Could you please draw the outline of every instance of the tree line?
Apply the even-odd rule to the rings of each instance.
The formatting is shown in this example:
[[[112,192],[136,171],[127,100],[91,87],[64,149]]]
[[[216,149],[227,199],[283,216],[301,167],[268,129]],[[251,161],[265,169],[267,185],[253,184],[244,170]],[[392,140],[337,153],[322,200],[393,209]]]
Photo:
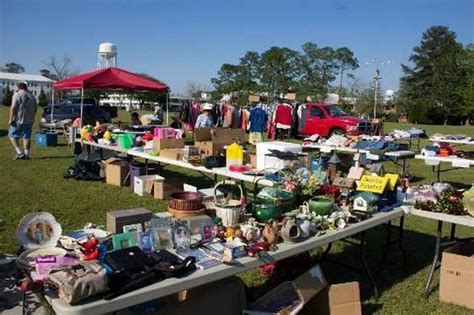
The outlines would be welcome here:
[[[280,47],[274,46],[261,53],[250,51],[240,58],[238,64],[225,63],[221,66],[216,77],[211,79],[216,93],[220,94],[233,92],[237,94],[240,102],[246,102],[248,95],[255,93],[259,94],[266,93],[270,99],[276,98],[281,93],[295,92],[302,102],[308,96],[315,100],[321,101],[333,88],[330,84],[338,79],[338,91],[343,91],[343,78],[352,76],[351,72],[359,67],[359,63],[353,52],[348,47],[334,48],[326,46],[321,47],[314,43],[308,42],[301,47],[301,51],[294,50],[286,47]]]

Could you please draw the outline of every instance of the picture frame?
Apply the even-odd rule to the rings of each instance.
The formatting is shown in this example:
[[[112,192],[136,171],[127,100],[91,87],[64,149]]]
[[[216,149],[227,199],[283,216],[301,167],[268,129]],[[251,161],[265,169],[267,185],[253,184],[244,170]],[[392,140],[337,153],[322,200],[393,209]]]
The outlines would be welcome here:
[[[190,230],[187,225],[187,221],[177,220],[173,226],[172,233],[172,237],[174,248],[178,250],[188,249],[190,246],[192,240],[191,238],[192,234]]]
[[[126,232],[128,233],[121,233],[112,235],[112,241],[113,249],[116,250],[124,249],[129,247],[136,246],[137,246],[137,239],[134,233],[130,232]]]
[[[157,250],[165,249],[169,249],[173,248],[172,231],[172,230],[171,226],[156,226],[151,228],[152,233],[154,240],[154,249]]]

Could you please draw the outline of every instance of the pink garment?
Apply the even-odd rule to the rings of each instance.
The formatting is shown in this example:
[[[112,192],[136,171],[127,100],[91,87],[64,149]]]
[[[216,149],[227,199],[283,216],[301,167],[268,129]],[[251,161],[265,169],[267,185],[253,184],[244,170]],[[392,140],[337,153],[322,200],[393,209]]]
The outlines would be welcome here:
[[[190,124],[192,129],[194,129],[194,128],[197,118],[201,113],[201,104],[198,102],[193,102],[191,110],[191,119]]]

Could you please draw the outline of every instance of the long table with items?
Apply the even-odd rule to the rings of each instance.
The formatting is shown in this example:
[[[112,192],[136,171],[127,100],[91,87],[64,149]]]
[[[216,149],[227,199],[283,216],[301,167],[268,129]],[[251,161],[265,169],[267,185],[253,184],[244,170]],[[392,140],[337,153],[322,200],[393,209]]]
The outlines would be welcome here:
[[[123,149],[117,146],[106,145],[88,141],[84,141],[77,140],[84,145],[97,148],[101,150],[109,150],[128,155],[129,157],[141,158],[145,159],[145,165],[148,166],[148,161],[152,161],[184,168],[206,174],[214,175],[214,182],[217,176],[221,176],[232,179],[256,184],[257,179],[260,185],[271,186],[274,184],[269,180],[263,179],[262,176],[247,175],[242,173],[229,171],[226,167],[208,169],[203,166],[195,166],[185,161],[175,160],[154,155],[152,155],[146,152],[132,149]]]
[[[324,153],[329,153],[333,151],[342,153],[351,154],[357,154],[355,153],[365,154],[366,158],[373,161],[379,161],[388,160],[401,167],[403,176],[407,173],[407,165],[406,160],[415,157],[415,152],[409,150],[405,150],[389,151],[385,152],[381,155],[373,154],[368,150],[346,147],[328,146],[328,145],[312,143],[313,144],[303,144],[303,149],[311,149],[318,150]],[[398,161],[402,161],[401,165],[398,164]]]
[[[56,296],[51,293],[46,293],[44,299],[57,314],[96,314],[109,313],[186,290],[219,280],[264,265],[265,262],[256,258],[248,257],[236,259],[236,263],[231,265],[223,264],[204,270],[199,270],[183,278],[169,278],[159,282],[128,293],[108,301],[102,299],[87,303],[72,306],[63,302]],[[278,249],[273,252],[267,252],[273,260],[277,261],[318,248],[329,245],[337,241],[363,233],[370,229],[390,222],[397,219],[401,220],[399,229],[403,230],[403,218],[405,214],[405,210],[401,208],[396,208],[390,211],[378,213],[363,221],[349,225],[343,229],[330,232],[322,235],[311,237],[301,242],[293,244],[278,244]],[[372,280],[372,276],[370,270],[366,268],[369,278]],[[365,259],[361,257],[366,267]]]
[[[463,216],[419,210],[415,209],[411,209],[409,214],[437,221],[437,228],[436,241],[433,262],[430,268],[430,271],[427,278],[424,291],[424,297],[428,298],[432,290],[431,286],[434,274],[437,269],[440,268],[441,260],[441,254],[444,248],[454,245],[458,241],[456,238],[456,226],[460,225],[474,228],[474,217],[463,215]],[[449,241],[442,242],[443,223],[450,223],[451,225],[450,236]]]
[[[438,156],[434,156],[416,155],[414,159],[424,160],[426,165],[429,165],[433,167],[433,172],[436,173],[436,179],[439,183],[440,179],[440,175],[442,171],[443,172],[450,170],[450,169],[441,170],[441,163],[451,163],[453,168],[469,168],[474,166],[474,160],[470,159],[462,158],[455,156],[450,156],[444,157]]]

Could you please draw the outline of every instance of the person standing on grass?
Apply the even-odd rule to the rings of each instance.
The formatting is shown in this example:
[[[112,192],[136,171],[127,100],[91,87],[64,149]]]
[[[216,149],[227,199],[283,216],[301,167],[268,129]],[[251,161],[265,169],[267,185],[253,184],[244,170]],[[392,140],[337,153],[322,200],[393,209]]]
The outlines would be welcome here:
[[[27,89],[27,83],[23,82],[18,84],[18,91],[13,95],[8,124],[9,124],[9,130],[8,135],[12,146],[16,153],[14,160],[25,159],[29,159],[30,155],[30,141],[32,130],[32,126],[34,122],[37,109],[37,102],[35,98]],[[24,152],[22,152],[19,142],[20,137],[22,139]]]

